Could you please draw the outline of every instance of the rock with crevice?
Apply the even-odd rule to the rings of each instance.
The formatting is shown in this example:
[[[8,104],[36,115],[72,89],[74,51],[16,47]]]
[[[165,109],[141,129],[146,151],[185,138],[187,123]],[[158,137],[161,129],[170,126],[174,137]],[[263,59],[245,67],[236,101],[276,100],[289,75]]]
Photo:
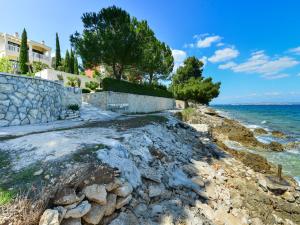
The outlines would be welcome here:
[[[129,195],[126,197],[121,197],[117,198],[116,205],[116,209],[119,209],[128,204],[129,204],[130,200],[131,202],[132,196],[133,195]]]
[[[77,203],[83,200],[84,196],[77,196],[75,190],[72,188],[67,187],[57,192],[57,193],[54,198],[53,203],[56,205],[70,205],[74,203]]]
[[[115,211],[116,205],[117,195],[116,195],[112,193],[110,193],[109,195],[108,193],[107,199],[107,203],[105,207],[106,208],[105,212],[105,216],[110,216]]]

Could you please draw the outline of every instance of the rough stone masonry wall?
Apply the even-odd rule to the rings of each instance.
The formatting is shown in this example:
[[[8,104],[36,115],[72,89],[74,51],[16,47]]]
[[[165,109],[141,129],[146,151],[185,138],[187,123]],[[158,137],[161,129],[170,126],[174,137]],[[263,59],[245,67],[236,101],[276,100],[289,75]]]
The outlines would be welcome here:
[[[175,100],[170,98],[158,97],[134,94],[107,91],[103,92],[99,92],[87,94],[83,94],[83,101],[91,104],[95,106],[99,107],[104,110],[108,110],[123,113],[143,113],[156,112],[175,108]]]
[[[65,88],[60,84],[55,82],[23,76],[0,73],[0,126],[22,125],[27,124],[42,123],[57,120],[68,101],[65,100],[66,92]]]

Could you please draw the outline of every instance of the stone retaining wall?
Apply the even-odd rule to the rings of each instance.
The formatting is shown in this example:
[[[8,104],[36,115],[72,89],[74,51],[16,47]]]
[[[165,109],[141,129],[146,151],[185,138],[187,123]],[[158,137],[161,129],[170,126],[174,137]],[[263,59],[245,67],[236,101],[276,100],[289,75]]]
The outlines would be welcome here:
[[[106,91],[104,92],[99,92],[86,94],[82,94],[83,101],[91,104],[95,106],[99,107],[104,110],[108,110],[113,111],[124,113],[143,113],[156,112],[175,108],[175,100],[170,98],[157,97],[151,96],[133,94],[116,92]]]
[[[77,93],[73,90],[72,98],[68,97],[72,91],[67,89],[62,85],[58,83],[46,80],[23,76],[0,73],[0,127],[5,126],[29,124],[49,122],[59,119],[62,112],[70,102],[74,102],[71,98],[75,99],[74,94],[79,100],[81,97],[81,92]]]

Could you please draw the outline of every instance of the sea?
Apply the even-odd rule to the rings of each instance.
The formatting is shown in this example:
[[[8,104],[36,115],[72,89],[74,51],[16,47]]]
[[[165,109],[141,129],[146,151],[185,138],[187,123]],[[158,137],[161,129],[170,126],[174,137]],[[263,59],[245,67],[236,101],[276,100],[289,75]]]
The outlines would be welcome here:
[[[259,128],[263,128],[269,131],[280,131],[286,134],[289,138],[278,138],[274,137],[270,134],[267,135],[257,136],[257,139],[262,142],[267,143],[274,141],[279,142],[283,144],[291,142],[300,142],[300,104],[298,105],[212,105],[211,107],[213,108],[222,115],[239,121],[247,127],[251,129]],[[281,164],[283,167],[283,171],[287,174],[294,177],[300,185],[300,144],[298,147],[282,152],[263,152],[255,151],[255,152],[264,156],[271,162],[275,164]],[[245,149],[249,151],[254,152],[252,149]]]

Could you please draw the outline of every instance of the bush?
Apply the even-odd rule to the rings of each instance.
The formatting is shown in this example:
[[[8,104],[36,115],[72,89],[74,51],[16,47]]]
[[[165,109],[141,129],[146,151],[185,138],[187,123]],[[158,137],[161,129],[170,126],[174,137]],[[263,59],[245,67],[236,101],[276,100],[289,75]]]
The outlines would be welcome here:
[[[87,88],[88,88],[92,90],[96,90],[99,86],[99,83],[94,81],[89,81],[91,82],[85,82],[86,89]]]
[[[68,104],[68,109],[74,111],[78,111],[80,107],[79,106],[78,104],[70,104],[69,106]]]
[[[172,93],[166,90],[164,90],[157,86],[153,85],[143,84],[139,84],[131,83],[126,81],[113,79],[111,78],[104,78],[102,82],[103,87],[103,91],[110,91],[127,93],[143,95],[154,96],[160,97],[173,98],[173,97]]]
[[[82,93],[90,93],[92,91],[90,89],[84,88],[82,89]]]
[[[100,89],[96,89],[95,92],[102,92],[104,90]]]
[[[187,108],[181,111],[181,117],[183,121],[189,121],[192,117],[196,115],[197,113],[195,108]]]

